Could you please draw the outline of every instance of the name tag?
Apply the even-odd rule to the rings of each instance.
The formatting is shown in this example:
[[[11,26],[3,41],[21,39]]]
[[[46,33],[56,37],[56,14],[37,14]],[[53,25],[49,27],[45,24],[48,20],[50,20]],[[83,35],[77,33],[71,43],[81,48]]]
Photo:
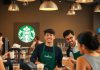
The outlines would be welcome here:
[[[48,55],[44,55],[44,57],[48,58],[52,58],[52,56]]]

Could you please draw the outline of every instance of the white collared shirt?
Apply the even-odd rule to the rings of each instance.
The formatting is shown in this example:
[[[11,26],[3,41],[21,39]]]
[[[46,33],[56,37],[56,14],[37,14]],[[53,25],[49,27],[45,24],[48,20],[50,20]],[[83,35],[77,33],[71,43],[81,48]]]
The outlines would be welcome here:
[[[73,52],[70,52],[70,56],[73,58],[74,58],[73,53],[75,53],[79,51],[78,46],[77,40],[76,43],[74,47],[72,49]]]

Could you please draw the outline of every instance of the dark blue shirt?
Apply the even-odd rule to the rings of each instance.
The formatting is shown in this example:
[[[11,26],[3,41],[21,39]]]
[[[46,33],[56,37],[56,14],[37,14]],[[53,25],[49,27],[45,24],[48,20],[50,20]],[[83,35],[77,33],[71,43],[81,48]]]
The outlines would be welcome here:
[[[36,58],[40,58],[41,54],[43,50],[44,44],[46,46],[45,49],[45,50],[49,52],[53,52],[53,47],[49,47],[47,46],[43,43],[41,44],[40,44],[37,46],[36,47],[33,53],[32,54],[32,55],[30,59],[30,61],[36,63],[34,62],[38,59]],[[63,58],[62,52],[60,48],[56,46],[54,46],[55,52],[56,62],[58,63],[56,63],[58,67],[62,67],[62,56]]]

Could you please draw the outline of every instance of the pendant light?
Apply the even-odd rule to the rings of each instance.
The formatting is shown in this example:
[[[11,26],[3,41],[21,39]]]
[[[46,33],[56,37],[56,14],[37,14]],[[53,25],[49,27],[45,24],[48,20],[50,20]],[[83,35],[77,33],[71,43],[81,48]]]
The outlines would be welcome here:
[[[25,5],[26,5],[30,2],[34,2],[36,0],[16,0],[24,3],[22,4]]]
[[[94,12],[100,12],[100,5],[97,5],[94,10]]]
[[[16,1],[27,2],[32,2],[36,0],[18,0]]]
[[[52,1],[50,0],[46,0],[48,1],[44,1],[40,6],[39,10],[46,11],[54,11],[58,10],[58,8],[56,4]]]
[[[80,3],[73,3],[71,7],[71,10],[82,10],[82,7]]]
[[[9,5],[8,10],[9,11],[19,11],[19,7],[18,6],[15,2],[16,1],[11,1],[13,2]]]
[[[67,13],[67,15],[75,15],[77,13],[75,11],[70,9]]]
[[[77,3],[89,3],[94,2],[94,0],[76,0]]]

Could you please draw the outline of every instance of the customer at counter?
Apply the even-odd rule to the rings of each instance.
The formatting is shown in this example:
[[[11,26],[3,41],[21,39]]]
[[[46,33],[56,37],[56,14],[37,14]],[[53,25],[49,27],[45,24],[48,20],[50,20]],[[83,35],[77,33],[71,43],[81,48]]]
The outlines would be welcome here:
[[[43,43],[37,46],[34,51],[31,58],[30,57],[30,61],[35,63],[36,64],[42,63],[46,66],[44,67],[47,68],[49,70],[54,70],[54,69],[56,66],[57,64],[58,68],[62,67],[62,56],[63,58],[62,52],[60,48],[56,46],[54,46],[55,32],[53,29],[47,29],[44,31],[44,35],[45,43]]]
[[[38,36],[35,36],[34,40],[31,46],[31,48],[35,48],[38,44],[44,43],[41,41],[40,40]]]
[[[66,51],[67,57],[71,57],[75,59],[78,59],[76,58],[82,55],[82,53],[81,55],[78,48],[78,44],[76,38],[76,37],[73,30],[65,30],[63,33],[63,37],[65,38],[68,45],[68,49]]]
[[[5,68],[3,62],[1,55],[0,57],[0,70],[5,70]],[[3,44],[2,37],[2,33],[0,33],[0,49],[1,49]]]
[[[84,32],[78,35],[78,47],[81,53],[85,55],[79,57],[76,62],[76,69],[75,68],[73,63],[69,63],[70,70],[96,70],[100,70],[100,55],[97,51],[100,47],[99,48],[100,45],[98,40],[96,36],[94,36],[92,32]]]
[[[29,53],[33,52],[36,46],[44,42],[40,41],[39,37],[37,36],[36,35],[32,43],[32,44],[29,48]]]

